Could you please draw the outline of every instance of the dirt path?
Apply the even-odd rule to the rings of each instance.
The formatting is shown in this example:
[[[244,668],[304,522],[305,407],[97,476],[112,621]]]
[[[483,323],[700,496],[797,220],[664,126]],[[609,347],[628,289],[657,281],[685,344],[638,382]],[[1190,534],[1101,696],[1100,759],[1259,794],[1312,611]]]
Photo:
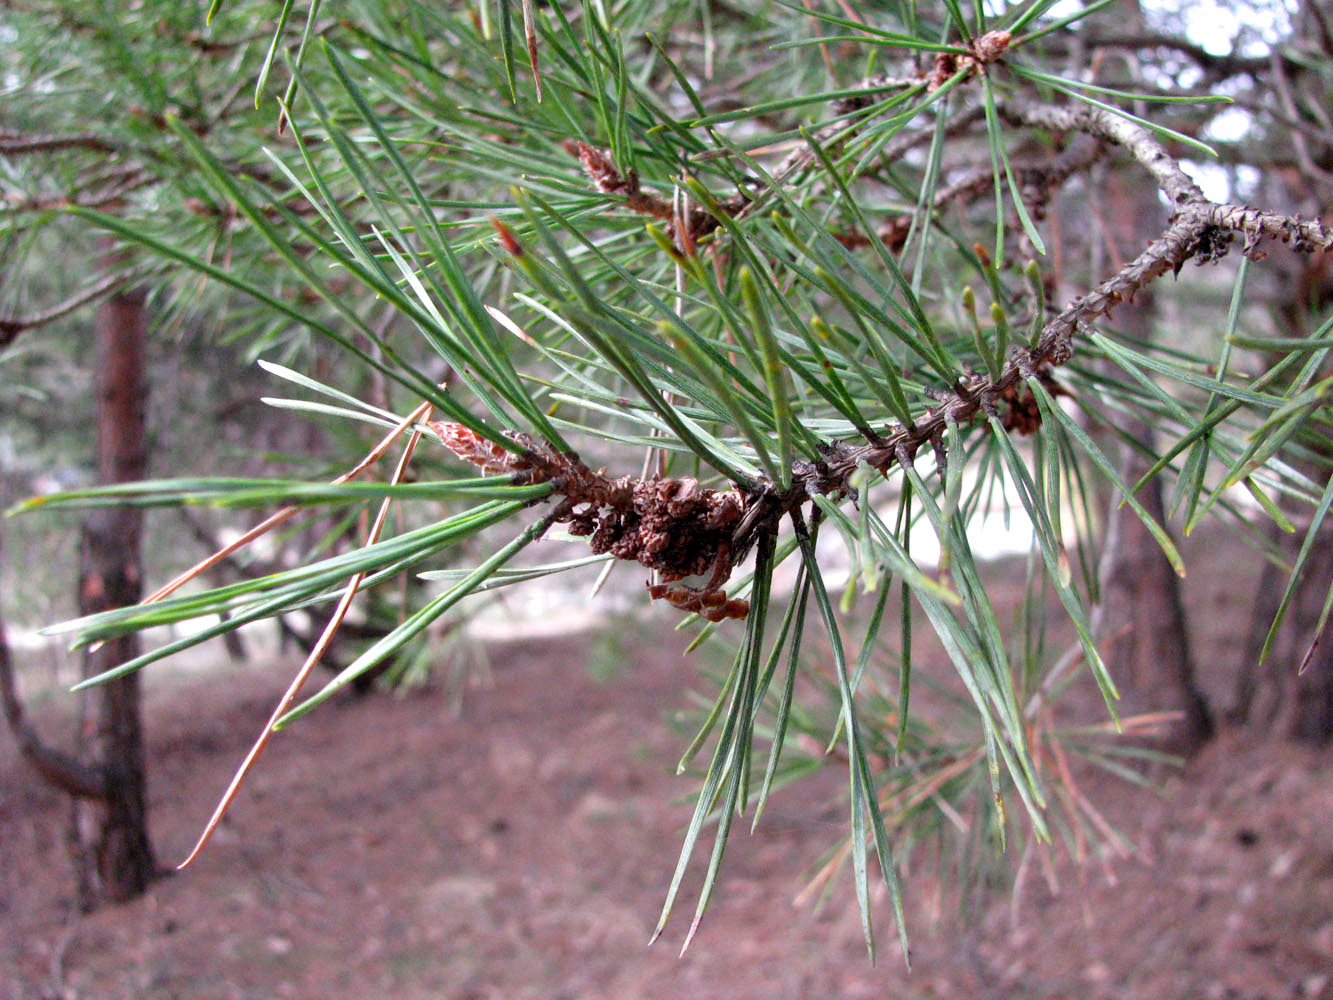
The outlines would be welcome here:
[[[491,650],[492,686],[468,692],[460,715],[440,693],[346,701],[285,732],[269,751],[210,850],[190,872],[162,879],[144,900],[67,923],[69,868],[60,844],[64,807],[19,766],[7,744],[0,756],[0,998],[443,998],[449,1000],[631,1000],[635,998],[1132,997],[1232,1000],[1332,1000],[1333,989],[1333,756],[1224,740],[1156,799],[1113,784],[1091,795],[1144,851],[1142,858],[1117,864],[1111,886],[1098,866],[1058,861],[1049,874],[1064,889],[1058,897],[1034,864],[1013,923],[1005,896],[979,910],[988,916],[967,929],[930,923],[930,883],[914,881],[908,895],[917,943],[910,977],[896,951],[885,901],[880,899],[881,961],[868,966],[850,886],[842,882],[821,914],[791,903],[812,868],[843,832],[840,766],[774,801],[755,836],[738,823],[715,902],[693,947],[677,958],[694,900],[687,893],[662,942],[646,947],[677,852],[693,782],[670,773],[686,738],[670,723],[702,683],[681,655],[681,635],[658,631],[616,643],[585,637],[512,644]],[[286,678],[285,669],[252,667],[177,686],[157,700],[151,718],[153,836],[165,862],[182,857]]]

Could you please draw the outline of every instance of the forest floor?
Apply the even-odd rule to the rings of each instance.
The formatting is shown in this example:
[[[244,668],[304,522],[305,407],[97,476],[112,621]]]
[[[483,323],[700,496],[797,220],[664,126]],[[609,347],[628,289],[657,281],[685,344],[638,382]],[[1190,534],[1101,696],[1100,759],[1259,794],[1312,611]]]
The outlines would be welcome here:
[[[1017,895],[1004,888],[961,909],[925,870],[910,872],[904,887],[913,961],[906,971],[883,892],[873,896],[880,956],[869,964],[851,881],[844,873],[821,908],[795,899],[845,832],[844,771],[835,761],[812,779],[776,794],[755,834],[736,824],[713,904],[690,948],[678,958],[695,898],[687,893],[661,941],[647,946],[675,862],[696,779],[672,773],[688,736],[679,719],[710,685],[680,653],[687,641],[658,613],[601,636],[588,633],[491,645],[488,666],[459,704],[442,687],[341,701],[283,732],[266,753],[210,848],[189,871],[161,878],[142,900],[78,918],[71,913],[72,872],[63,846],[66,806],[23,767],[7,739],[0,739],[0,998],[117,998],[548,1000],[879,998],[1150,998],[1154,1000],[1333,1000],[1333,753],[1306,751],[1252,730],[1224,733],[1184,769],[1154,772],[1155,792],[1091,771],[1079,787],[1134,847],[1127,857],[1081,860],[1060,849],[1025,866]],[[164,866],[183,857],[288,678],[293,664],[269,662],[147,682],[152,834]],[[1209,670],[1235,651],[1241,597],[1202,596],[1191,602],[1211,623],[1199,649]],[[49,701],[35,715],[48,734],[70,725]]]

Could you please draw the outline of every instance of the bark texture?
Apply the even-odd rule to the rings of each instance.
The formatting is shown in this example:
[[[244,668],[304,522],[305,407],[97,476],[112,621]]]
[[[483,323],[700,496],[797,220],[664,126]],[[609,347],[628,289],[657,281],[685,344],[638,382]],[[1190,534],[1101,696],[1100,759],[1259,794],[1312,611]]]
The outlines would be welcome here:
[[[104,793],[99,800],[74,799],[70,841],[78,871],[80,904],[85,909],[135,898],[146,889],[156,870],[147,827],[146,775],[138,674],[131,674],[93,689],[96,711],[83,727],[81,757],[102,772]],[[108,298],[99,308],[95,322],[98,478],[103,485],[142,479],[146,470],[147,450],[145,427],[147,397],[144,302],[141,294],[127,291]],[[140,544],[142,513],[126,507],[94,510],[85,521],[81,535],[79,606],[84,615],[136,603],[141,595]],[[128,635],[86,652],[82,669],[90,677],[132,658],[138,651],[137,638]]]
[[[1333,582],[1333,526],[1327,518],[1313,540],[1306,567],[1266,658],[1260,663],[1263,648],[1288,582],[1288,570],[1269,561],[1265,564],[1251,622],[1251,633],[1239,672],[1232,718],[1238,722],[1264,718],[1274,731],[1300,742],[1321,746],[1333,742],[1333,622],[1318,630],[1323,606]],[[1288,337],[1309,337],[1317,317],[1333,303],[1333,274],[1329,273],[1328,254],[1312,258],[1287,260],[1288,267],[1278,269],[1281,276],[1274,312],[1279,333]],[[1279,499],[1298,530],[1293,536],[1271,529],[1270,538],[1289,566],[1294,564],[1310,524],[1310,509],[1284,496]],[[1317,482],[1328,473],[1316,462],[1295,456],[1288,461]],[[1333,449],[1327,442],[1323,444],[1325,454]],[[1327,366],[1319,377],[1328,375]]]
[[[1099,636],[1109,671],[1126,696],[1129,711],[1179,711],[1180,719],[1166,730],[1164,744],[1174,751],[1187,754],[1196,751],[1213,733],[1212,715],[1196,683],[1186,615],[1177,575],[1137,514],[1127,507],[1120,507],[1118,493],[1112,501],[1100,570],[1101,603]],[[1136,495],[1147,511],[1161,523],[1165,524],[1161,485],[1155,478]],[[1148,465],[1136,449],[1126,445],[1119,468],[1124,481],[1132,483],[1148,470]],[[1125,429],[1147,445],[1151,441],[1152,429],[1137,421]]]

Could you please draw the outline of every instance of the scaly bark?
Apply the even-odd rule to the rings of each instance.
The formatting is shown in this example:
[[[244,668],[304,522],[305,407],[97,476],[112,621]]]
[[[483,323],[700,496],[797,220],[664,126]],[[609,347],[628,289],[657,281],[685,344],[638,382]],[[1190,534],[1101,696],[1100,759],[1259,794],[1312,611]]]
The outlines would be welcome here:
[[[97,717],[82,747],[83,758],[103,773],[104,794],[100,800],[74,800],[69,841],[78,871],[80,904],[86,911],[106,902],[122,902],[142,894],[156,872],[147,826],[146,774],[138,674],[132,674],[96,687]],[[143,479],[147,457],[145,428],[147,398],[144,302],[140,293],[123,291],[102,302],[95,321],[98,480],[106,485]],[[136,603],[141,594],[140,545],[142,513],[133,508],[107,508],[93,511],[82,528],[79,606],[84,615]],[[138,644],[135,636],[116,638],[85,654],[84,676],[94,676],[137,655]]]

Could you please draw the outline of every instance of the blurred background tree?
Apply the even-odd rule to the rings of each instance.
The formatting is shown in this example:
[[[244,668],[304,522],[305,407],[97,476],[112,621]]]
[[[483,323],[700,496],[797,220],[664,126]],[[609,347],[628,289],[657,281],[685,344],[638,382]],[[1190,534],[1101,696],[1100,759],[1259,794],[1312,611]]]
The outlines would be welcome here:
[[[473,593],[598,562],[690,615],[704,638],[735,645],[733,664],[683,765],[708,748],[701,794],[658,929],[667,919],[697,839],[716,823],[695,924],[708,900],[733,818],[801,768],[787,729],[822,717],[821,741],[841,741],[850,776],[847,850],[869,939],[871,853],[899,911],[892,852],[965,819],[967,848],[1089,823],[1058,764],[1066,750],[1115,767],[1140,745],[1056,729],[1049,705],[1081,663],[1132,732],[1189,753],[1209,737],[1219,710],[1193,680],[1175,531],[1217,516],[1269,563],[1230,719],[1245,720],[1261,694],[1300,740],[1333,737],[1327,629],[1329,488],[1326,252],[1333,234],[1315,222],[1330,174],[1329,26],[1315,5],[1230,4],[1223,32],[1188,6],[1025,4],[635,2],[566,4],[364,2],[326,9],[241,1],[194,6],[11,3],[0,14],[12,39],[4,124],[7,364],[23,360],[42,326],[74,339],[83,306],[142,298],[151,339],[189,336],[198,370],[259,355],[280,360],[318,418],[302,464],[200,462],[199,391],[159,418],[185,445],[154,460],[165,481],[43,496],[36,509],[328,506],[354,533],[262,576],[84,617],[72,629],[85,649],[151,626],[215,616],[218,623],[152,651],[89,664],[109,693],[154,659],[257,619],[340,601],[274,722],[289,720],[372,670]],[[412,572],[429,582],[399,623],[297,709],[290,702],[355,593]],[[983,584],[981,524],[998,508],[1031,524],[1028,603],[1015,622],[1000,617]],[[922,615],[956,667],[954,716],[930,726],[913,695],[914,612]],[[379,438],[403,455],[396,468],[328,485]],[[820,677],[829,712],[792,714],[798,677]],[[438,569],[465,539],[476,539],[475,570]],[[366,527],[392,500],[405,519]]]

